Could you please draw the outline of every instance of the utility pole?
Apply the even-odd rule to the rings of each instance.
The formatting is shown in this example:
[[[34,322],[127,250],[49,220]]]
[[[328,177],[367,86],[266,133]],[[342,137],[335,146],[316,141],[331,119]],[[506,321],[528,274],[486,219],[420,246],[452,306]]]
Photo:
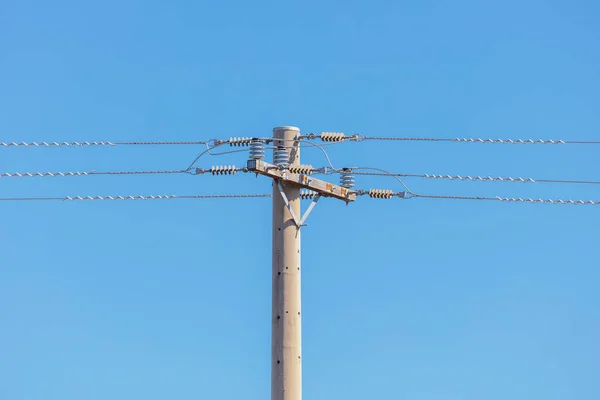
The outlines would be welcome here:
[[[251,146],[251,157],[247,165],[248,170],[273,179],[273,226],[272,249],[272,332],[271,363],[271,400],[302,400],[301,293],[300,232],[307,217],[321,196],[336,198],[348,202],[356,200],[356,193],[347,187],[339,186],[311,177],[312,167],[300,165],[300,131],[297,127],[286,126],[273,128],[273,165],[260,160],[264,157],[263,142],[253,138]],[[312,199],[312,202],[302,216],[300,204],[301,198]],[[308,189],[305,193],[300,193],[301,188]],[[333,133],[332,138],[338,137]]]
[[[295,215],[300,215],[300,189],[285,182],[273,181],[273,230],[272,253],[272,338],[271,361],[271,400],[302,400],[301,305],[300,232],[280,193],[280,185],[291,209]],[[287,153],[290,166],[300,165],[300,148],[296,136],[300,133],[297,127],[278,127],[273,130],[274,142],[274,163],[278,163],[278,158]]]

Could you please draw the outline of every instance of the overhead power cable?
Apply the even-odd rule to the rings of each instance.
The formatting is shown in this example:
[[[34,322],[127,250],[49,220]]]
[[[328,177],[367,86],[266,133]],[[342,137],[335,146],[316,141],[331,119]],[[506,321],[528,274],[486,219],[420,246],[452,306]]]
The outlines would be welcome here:
[[[84,171],[52,172],[28,172],[0,173],[0,178],[13,178],[36,177],[66,177],[104,175],[149,175],[172,174],[178,174],[201,175],[205,174],[218,175],[234,175],[239,172],[245,173],[249,172],[248,167],[237,167],[234,165],[216,165],[209,168],[196,168],[189,170],[158,170],[136,171]],[[314,168],[311,166],[291,166],[289,171],[293,173],[304,174],[329,173],[330,171],[327,167],[319,168]]]
[[[412,197],[424,198],[441,199],[475,200],[492,201],[512,202],[531,203],[563,204],[571,204],[578,205],[576,204],[589,205],[600,205],[600,201],[594,201],[590,200],[586,201],[582,200],[570,200],[556,199],[514,198],[495,196],[497,197],[487,197],[465,196],[454,196],[436,195],[416,194]]]
[[[218,142],[213,139],[209,141],[118,141],[114,142],[108,141],[95,141],[91,142],[87,141],[81,142],[7,142],[0,142],[0,147],[81,147],[106,146],[129,145],[204,145]]]
[[[313,139],[320,138],[324,141],[331,142],[326,144],[340,143],[346,141],[354,141],[358,142],[367,140],[382,141],[416,141],[439,142],[474,143],[524,144],[579,144],[583,145],[596,144],[600,144],[600,141],[590,141],[551,139],[523,139],[459,138],[417,137],[386,137],[368,136],[360,134],[352,134],[347,136],[343,133],[324,132],[320,134],[310,134],[301,136],[299,140]],[[239,145],[248,145],[252,139],[250,138],[231,138],[227,140],[212,139],[208,141],[114,141],[52,142],[0,142],[0,147],[82,147],[105,146],[130,145],[204,145],[208,144],[212,147],[222,144]],[[266,143],[273,142],[273,138],[260,138]]]
[[[600,144],[600,141],[576,141],[564,140],[542,139],[503,139],[481,138],[447,138],[425,137],[383,137],[363,136],[360,140],[391,141],[416,141],[439,142],[471,143],[483,143],[506,144],[579,144],[583,145]]]
[[[370,170],[379,171],[379,173],[383,173],[385,175],[394,177],[406,190],[408,193],[413,194],[413,193],[403,181],[397,176],[395,176],[388,171],[383,169],[370,167],[357,167],[351,169],[364,170]]]
[[[503,139],[481,138],[450,138],[428,137],[386,137],[368,136],[360,134],[352,134],[347,136],[343,133],[324,132],[320,134],[312,133],[301,137],[304,139],[313,139],[321,138],[321,140],[331,142],[356,141],[360,142],[368,140],[379,141],[413,141],[436,142],[472,143],[518,144],[579,144],[583,145],[596,144],[600,144],[600,141],[582,141],[576,140],[544,139]]]
[[[465,196],[458,196],[436,195],[423,194],[403,192],[397,192],[387,189],[371,189],[369,190],[358,190],[356,195],[361,196],[367,195],[372,198],[383,199],[389,199],[396,197],[403,199],[419,198],[442,199],[469,200],[495,201],[510,202],[533,203],[564,204],[569,204],[596,205],[600,205],[600,201],[570,200],[557,199],[513,198],[497,196],[493,197]]]
[[[191,173],[184,170],[156,170],[154,171],[95,171],[73,172],[37,172],[29,173],[31,172],[21,173],[4,173],[0,174],[0,178],[5,177],[11,178],[30,177],[59,177],[80,176],[103,175],[140,175],[163,174],[172,174]]]
[[[271,194],[226,194],[224,195],[147,195],[125,196],[115,195],[117,196],[84,196],[48,197],[22,197],[0,198],[0,201],[64,201],[107,200],[154,200],[177,199],[211,199],[234,198],[258,198],[271,197]]]
[[[5,173],[0,174],[0,178],[4,177],[9,178],[36,177],[62,177],[83,176],[106,175],[147,175],[170,174],[183,174],[198,175],[202,174],[223,175],[232,175],[238,172],[249,172],[246,167],[239,168],[233,165],[224,165],[222,166],[213,166],[209,168],[197,168],[190,170],[161,170],[139,171],[107,171],[59,172],[47,172]]]
[[[380,176],[403,177],[415,177],[429,179],[442,179],[468,181],[499,181],[503,182],[540,183],[556,183],[579,184],[600,184],[600,181],[570,180],[544,179],[539,179],[516,177],[507,177],[477,176],[444,175],[426,174],[411,174],[389,173],[363,172],[357,171],[353,174],[358,175]]]
[[[198,154],[192,162],[186,169],[186,171],[188,171],[192,169],[197,161],[204,155],[208,153],[210,154],[210,151],[215,148],[224,144],[225,143],[217,143],[212,146],[207,143],[206,144],[205,144],[207,149]]]

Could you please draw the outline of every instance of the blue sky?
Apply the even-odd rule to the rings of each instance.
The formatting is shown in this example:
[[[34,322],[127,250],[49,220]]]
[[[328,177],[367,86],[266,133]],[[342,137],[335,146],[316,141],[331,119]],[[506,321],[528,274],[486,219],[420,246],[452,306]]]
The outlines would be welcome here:
[[[8,1],[0,6],[0,141],[200,140],[236,136],[268,136],[276,125],[297,125],[305,132],[340,131],[376,136],[490,137],[600,140],[599,4],[591,1],[478,1],[358,2],[127,1],[81,2]],[[598,210],[594,207],[414,199],[409,201],[363,199],[348,206],[333,200],[319,202],[302,234],[304,394],[305,399],[526,400],[598,399],[600,394],[597,372],[600,353]],[[0,270],[0,398],[8,400],[153,399],[267,399],[270,391],[270,199],[245,200],[175,200],[148,202],[3,202],[0,235],[3,260]],[[543,146],[368,142],[328,147],[335,166],[369,165],[401,173],[521,176],[543,179],[598,179],[598,149],[593,146]],[[252,177],[171,176],[3,179],[0,197],[25,196],[268,193],[270,182]],[[0,148],[0,172],[178,169],[186,167],[201,148],[185,147],[43,148]],[[431,194],[600,199],[597,186],[471,182],[406,179],[412,191]],[[401,189],[392,178],[358,177],[357,186]],[[198,165],[245,164],[244,154],[202,158]],[[315,166],[326,165],[321,153],[307,148],[302,160]]]

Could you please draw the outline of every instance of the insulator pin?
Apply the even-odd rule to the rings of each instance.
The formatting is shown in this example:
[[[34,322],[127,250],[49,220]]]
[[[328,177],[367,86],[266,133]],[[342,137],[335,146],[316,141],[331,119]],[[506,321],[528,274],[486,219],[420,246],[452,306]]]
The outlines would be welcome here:
[[[229,145],[232,146],[249,146],[251,143],[253,139],[252,138],[244,137],[231,137],[228,141]]]
[[[394,193],[392,190],[382,189],[370,189],[368,193],[371,198],[387,199],[391,199],[394,195]]]
[[[265,157],[264,148],[264,144],[262,140],[260,139],[252,139],[251,143],[250,144],[250,158],[258,160],[258,159],[262,159]]]
[[[274,164],[283,169],[285,169],[289,167],[290,161],[290,155],[285,147],[281,146],[279,146],[274,149]]]
[[[345,188],[350,189],[355,186],[355,179],[353,174],[352,173],[351,169],[343,169],[340,173],[340,186]]]
[[[313,165],[293,165],[288,168],[290,172],[295,174],[310,175],[314,170],[312,166]]]
[[[307,190],[301,190],[300,193],[300,198],[303,199],[314,199],[317,195],[317,193],[313,191]]]
[[[345,134],[343,133],[329,132],[322,132],[320,136],[321,140],[325,142],[341,142],[345,140]]]
[[[235,166],[231,165],[229,166],[212,166],[209,172],[213,175],[235,175],[238,170]]]

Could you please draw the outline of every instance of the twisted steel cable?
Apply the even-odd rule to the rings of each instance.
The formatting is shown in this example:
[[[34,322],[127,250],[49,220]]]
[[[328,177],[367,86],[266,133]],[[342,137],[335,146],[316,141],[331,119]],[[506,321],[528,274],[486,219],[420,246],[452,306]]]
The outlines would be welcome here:
[[[440,142],[469,143],[483,143],[506,144],[570,144],[593,145],[600,144],[600,141],[574,141],[564,140],[542,139],[503,139],[481,138],[446,138],[424,137],[386,137],[362,136],[360,140],[391,141],[417,141]]]
[[[468,181],[499,181],[503,182],[540,183],[557,183],[580,184],[600,184],[600,181],[570,180],[544,179],[538,179],[518,177],[503,177],[481,176],[442,175],[430,174],[411,174],[389,173],[363,172],[357,171],[353,173],[357,175],[380,176],[403,177],[415,177],[429,179],[442,179]]]
[[[175,199],[212,199],[235,198],[258,198],[271,197],[271,194],[226,194],[224,195],[149,195],[123,196],[119,195],[111,196],[76,196],[54,197],[20,197],[0,198],[0,201],[75,201],[98,200],[102,201],[109,200],[152,200]]]
[[[115,142],[105,141],[85,141],[83,142],[8,142],[0,142],[0,147],[81,147],[106,146],[129,145],[204,145],[211,142],[209,141],[119,141]]]
[[[582,200],[573,200],[569,199],[565,200],[561,199],[521,198],[514,198],[495,196],[497,197],[459,196],[434,195],[418,194],[413,194],[412,197],[422,198],[443,199],[473,200],[494,201],[510,202],[531,203],[560,204],[571,204],[575,205],[579,204],[584,205],[600,205],[600,201],[594,201],[590,200],[586,201]]]
[[[192,173],[185,170],[156,170],[154,171],[94,171],[72,172],[37,172],[29,173],[31,172],[21,173],[18,172],[14,173],[4,173],[0,174],[0,178],[5,177],[11,178],[32,177],[59,177],[80,176],[103,175],[139,175],[162,174],[169,174]]]

